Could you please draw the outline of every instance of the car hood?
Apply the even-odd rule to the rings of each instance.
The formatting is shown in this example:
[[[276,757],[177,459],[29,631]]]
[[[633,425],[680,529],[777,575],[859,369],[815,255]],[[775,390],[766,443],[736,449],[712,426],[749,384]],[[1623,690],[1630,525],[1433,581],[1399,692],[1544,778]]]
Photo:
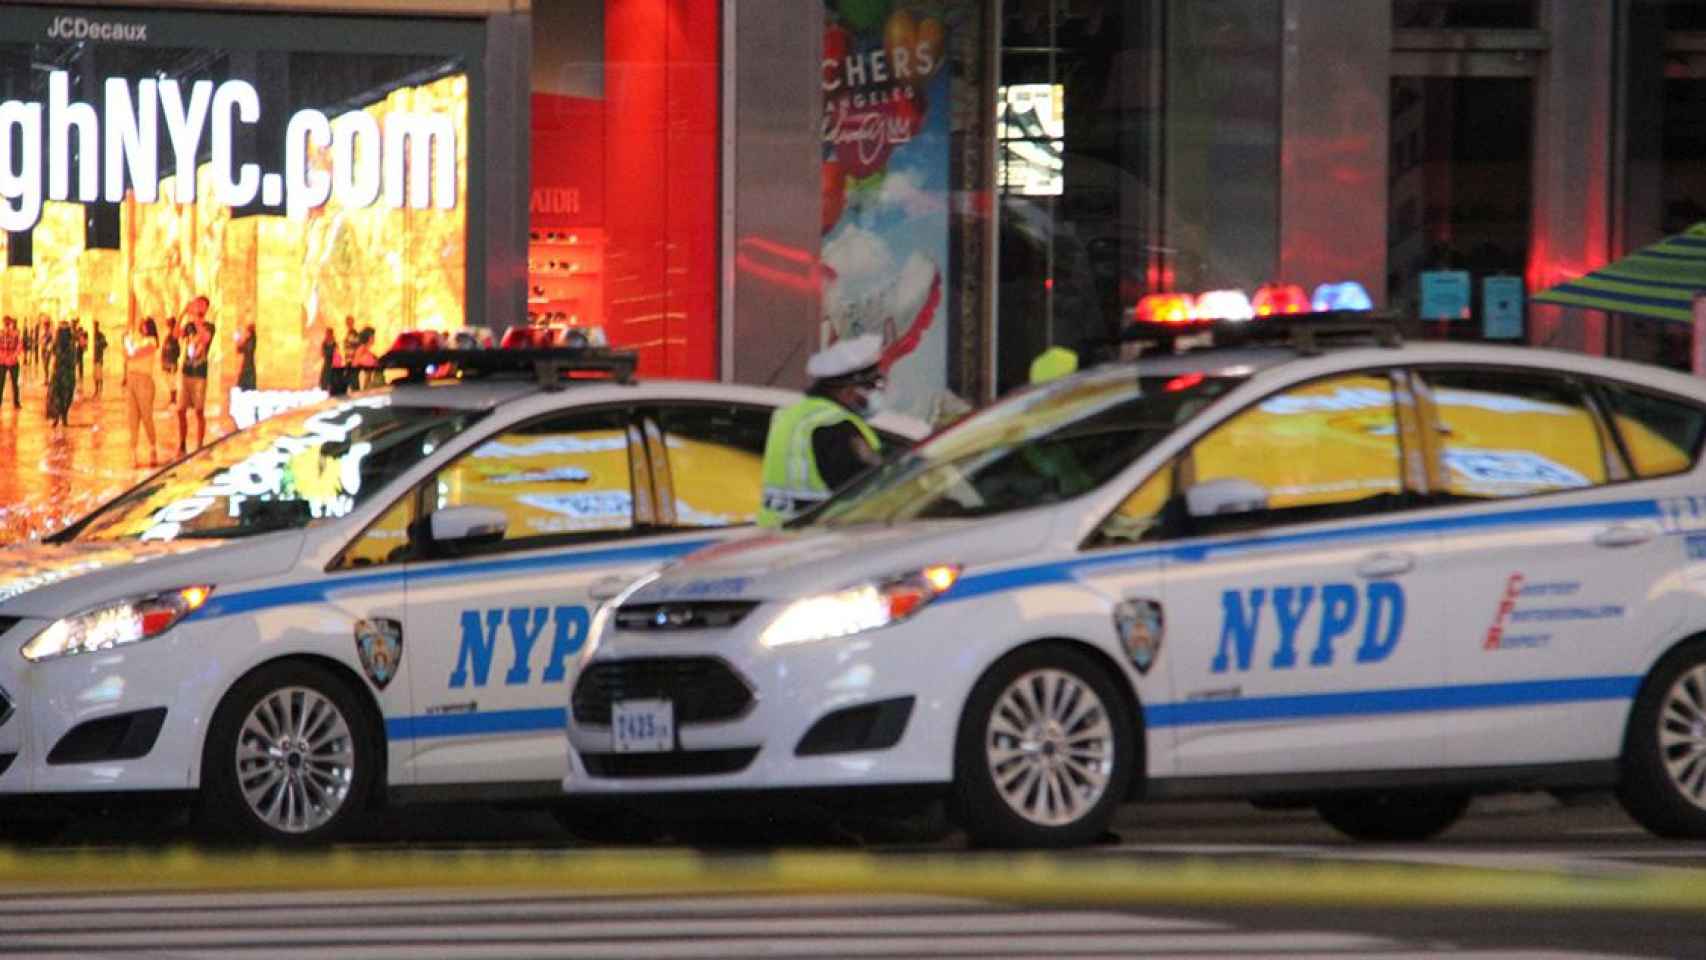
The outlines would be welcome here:
[[[663,570],[628,598],[628,603],[651,603],[686,600],[760,600],[787,599],[829,591],[938,564],[958,564],[969,568],[1008,561],[1034,552],[1050,532],[1054,512],[1034,509],[1005,519],[947,520],[836,529],[810,528],[754,534],[697,551]]]
[[[217,584],[269,574],[288,568],[297,558],[302,537],[297,531],[239,541],[195,540],[156,542],[25,543],[0,547],[0,615],[55,618],[119,597],[199,583]]]

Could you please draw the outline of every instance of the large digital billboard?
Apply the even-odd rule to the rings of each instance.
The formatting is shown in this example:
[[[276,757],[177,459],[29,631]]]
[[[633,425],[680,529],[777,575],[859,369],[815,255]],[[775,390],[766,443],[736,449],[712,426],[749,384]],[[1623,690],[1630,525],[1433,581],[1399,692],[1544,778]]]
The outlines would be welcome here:
[[[236,334],[254,324],[258,387],[286,390],[316,386],[327,329],[342,359],[349,322],[359,331],[372,327],[378,350],[401,328],[458,328],[466,317],[471,149],[470,69],[477,69],[481,41],[478,23],[115,10],[100,12],[9,6],[0,12],[0,218],[7,252],[0,311],[32,321],[78,318],[115,338],[146,317],[163,326],[197,296],[208,296],[216,331],[210,380],[237,378]]]

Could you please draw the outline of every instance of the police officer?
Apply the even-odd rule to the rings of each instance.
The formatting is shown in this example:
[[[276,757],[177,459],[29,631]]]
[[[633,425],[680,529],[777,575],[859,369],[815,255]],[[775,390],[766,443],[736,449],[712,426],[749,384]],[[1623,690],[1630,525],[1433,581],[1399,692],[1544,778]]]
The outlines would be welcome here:
[[[1094,486],[1094,478],[1083,467],[1072,451],[1066,447],[1027,445],[1022,454],[1026,462],[1035,472],[1036,476],[1048,484],[1048,491],[1035,491],[1037,497],[1060,498],[1084,492]],[[1033,386],[1057,380],[1075,373],[1079,367],[1079,354],[1072,349],[1053,345],[1035,357],[1029,369],[1029,384]]]
[[[886,381],[879,367],[881,339],[870,335],[839,342],[809,358],[806,371],[814,381],[803,400],[773,413],[767,437],[762,473],[763,501],[757,518],[760,526],[777,527],[788,519],[816,505],[869,466],[880,462],[880,440],[863,418],[875,413]]]

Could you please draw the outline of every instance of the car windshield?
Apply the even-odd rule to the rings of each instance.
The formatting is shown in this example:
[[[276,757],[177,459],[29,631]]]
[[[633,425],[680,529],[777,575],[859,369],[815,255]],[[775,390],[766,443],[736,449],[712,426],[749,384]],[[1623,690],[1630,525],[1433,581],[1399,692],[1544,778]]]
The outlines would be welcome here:
[[[1212,401],[1242,382],[1242,378],[1188,374],[1181,376],[1142,376],[1132,367],[1109,367],[1022,391],[965,420],[866,475],[797,523],[832,527],[922,519],[986,516],[1066,500],[1099,487]]]
[[[392,406],[388,395],[330,402],[273,416],[192,454],[102,507],[61,536],[62,540],[92,542],[202,538],[235,538],[304,527],[345,515],[458,432],[477,421],[485,412],[431,407]]]

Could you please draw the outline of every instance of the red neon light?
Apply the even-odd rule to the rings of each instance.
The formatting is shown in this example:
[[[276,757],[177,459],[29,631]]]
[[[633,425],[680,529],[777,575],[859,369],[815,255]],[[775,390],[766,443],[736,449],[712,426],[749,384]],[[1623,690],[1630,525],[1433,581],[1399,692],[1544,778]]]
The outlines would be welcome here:
[[[1194,372],[1177,376],[1170,380],[1164,387],[1164,392],[1178,392],[1188,390],[1200,384],[1206,378],[1202,372]]]

